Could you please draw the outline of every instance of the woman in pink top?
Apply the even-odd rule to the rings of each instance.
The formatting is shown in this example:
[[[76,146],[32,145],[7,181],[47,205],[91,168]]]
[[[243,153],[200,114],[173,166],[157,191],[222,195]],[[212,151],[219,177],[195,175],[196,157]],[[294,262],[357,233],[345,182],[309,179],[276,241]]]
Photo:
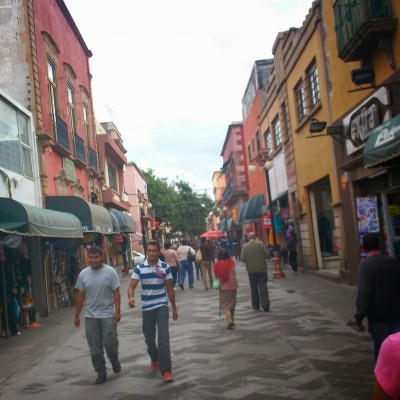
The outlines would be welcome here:
[[[228,324],[227,329],[233,329],[234,325],[234,316],[236,303],[238,283],[237,281],[235,269],[235,263],[231,258],[229,251],[223,248],[218,251],[217,257],[217,261],[214,267],[214,275],[220,280],[221,284],[219,292],[220,308],[225,314]]]
[[[164,250],[162,252],[165,262],[170,266],[173,279],[173,287],[175,287],[177,280],[179,269],[180,262],[176,251],[171,248],[171,243],[167,242],[164,245]]]
[[[374,389],[374,400],[400,400],[400,333],[396,333],[387,337],[383,343],[380,350],[375,370],[376,379]]]

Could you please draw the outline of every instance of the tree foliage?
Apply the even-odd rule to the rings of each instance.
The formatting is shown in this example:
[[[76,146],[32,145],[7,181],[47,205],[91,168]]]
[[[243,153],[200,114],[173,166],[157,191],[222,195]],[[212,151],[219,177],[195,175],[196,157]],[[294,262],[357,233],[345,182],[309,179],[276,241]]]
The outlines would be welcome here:
[[[198,194],[194,192],[189,183],[181,180],[175,182],[169,183],[167,178],[156,177],[153,170],[149,169],[146,171],[142,171],[147,181],[147,186],[148,196],[153,206],[155,213],[156,221],[163,223],[171,229],[170,233],[173,235],[181,232],[183,236],[194,237],[199,235],[205,231],[206,227],[206,218],[208,214],[214,207],[214,201],[206,194]]]

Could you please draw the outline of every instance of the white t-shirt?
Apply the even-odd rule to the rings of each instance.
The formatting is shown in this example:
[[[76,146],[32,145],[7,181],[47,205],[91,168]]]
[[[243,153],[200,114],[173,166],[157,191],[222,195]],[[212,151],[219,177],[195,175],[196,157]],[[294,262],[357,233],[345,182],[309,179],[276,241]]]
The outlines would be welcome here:
[[[180,261],[188,259],[187,258],[189,249],[192,255],[195,255],[195,251],[190,246],[186,245],[181,245],[183,246],[178,247],[177,251],[178,257]]]
[[[93,269],[92,267],[88,267],[81,271],[78,277],[75,287],[79,290],[85,292],[85,317],[90,318],[106,318],[113,317],[114,313],[114,297],[113,292],[120,287],[119,277],[115,269],[108,265],[104,264],[98,269]]]

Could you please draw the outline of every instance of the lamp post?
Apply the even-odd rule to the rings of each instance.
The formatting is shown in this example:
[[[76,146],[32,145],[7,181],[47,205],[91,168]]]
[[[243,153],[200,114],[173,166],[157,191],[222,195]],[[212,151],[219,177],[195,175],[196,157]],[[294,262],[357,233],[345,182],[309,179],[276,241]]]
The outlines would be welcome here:
[[[227,212],[227,208],[225,205],[223,208],[224,214],[225,224],[226,238],[228,242],[228,229]]]
[[[152,207],[152,205],[147,199],[143,198],[142,197],[139,201],[140,214],[140,218],[142,234],[142,240],[143,244],[144,254],[146,254],[146,246],[147,248],[146,235],[147,235],[146,230],[144,224],[144,217],[145,213],[144,209],[146,205],[148,209]]]
[[[253,161],[259,164],[260,167],[264,170],[266,179],[266,183],[269,205],[270,217],[273,242],[273,258],[274,268],[273,277],[277,279],[285,277],[283,270],[282,271],[281,258],[279,252],[279,248],[277,244],[276,233],[273,211],[272,206],[272,198],[270,184],[269,175],[269,171],[273,166],[273,161],[269,159],[268,153],[264,152],[258,155]],[[249,172],[253,174],[256,170],[255,164],[251,164],[249,167]]]

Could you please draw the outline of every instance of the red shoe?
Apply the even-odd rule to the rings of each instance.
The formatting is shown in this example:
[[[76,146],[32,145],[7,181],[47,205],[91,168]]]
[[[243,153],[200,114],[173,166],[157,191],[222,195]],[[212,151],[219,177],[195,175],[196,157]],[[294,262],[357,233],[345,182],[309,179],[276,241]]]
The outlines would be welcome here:
[[[151,363],[150,368],[152,372],[157,372],[159,367],[159,362],[157,361],[151,361]]]
[[[165,383],[168,383],[173,381],[173,376],[171,372],[167,371],[163,373],[162,376]]]
[[[34,322],[30,324],[30,327],[35,328],[37,328],[41,326],[41,324],[39,323]]]

